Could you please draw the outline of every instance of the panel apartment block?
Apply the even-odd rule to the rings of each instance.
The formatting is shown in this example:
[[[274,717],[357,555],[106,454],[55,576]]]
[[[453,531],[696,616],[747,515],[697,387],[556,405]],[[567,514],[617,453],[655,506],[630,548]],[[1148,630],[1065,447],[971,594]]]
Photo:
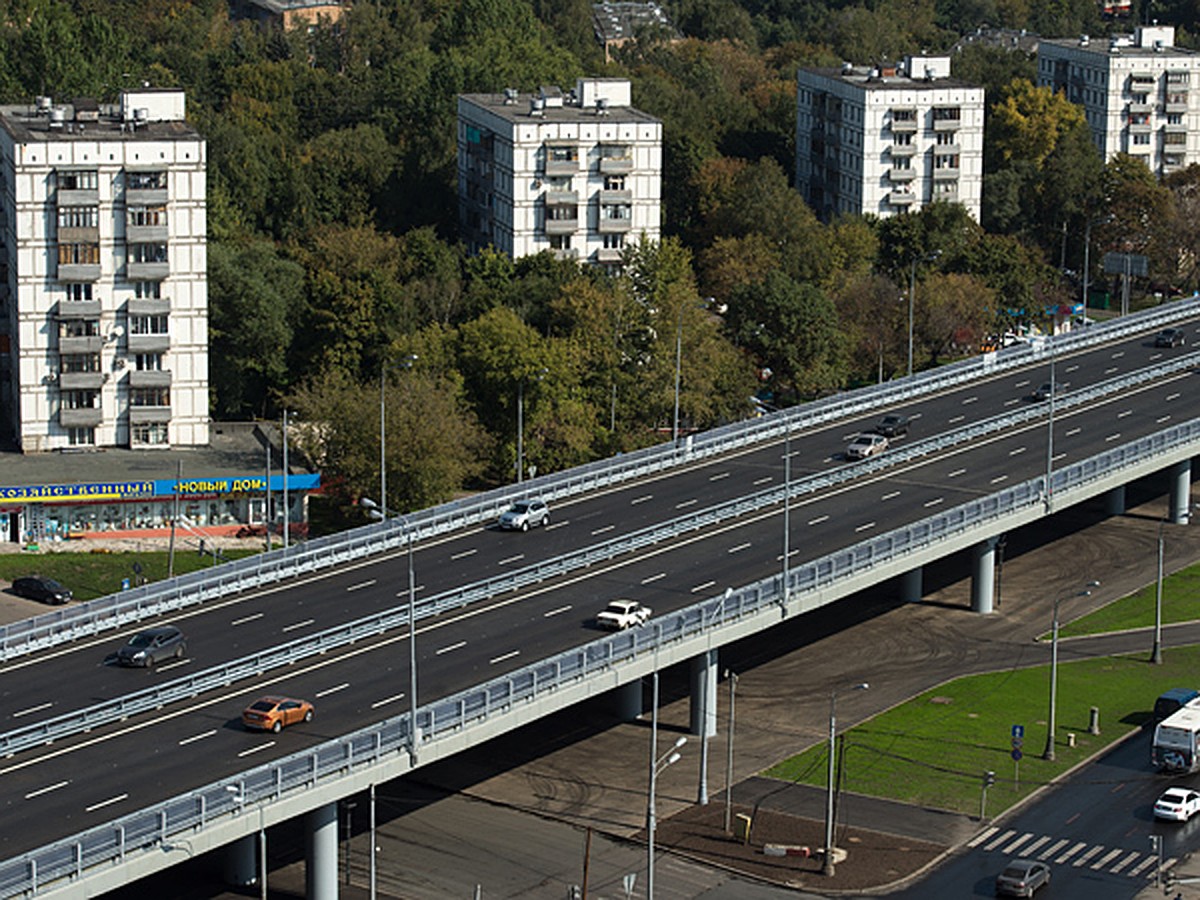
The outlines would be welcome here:
[[[950,78],[950,57],[909,57],[903,66],[867,68],[847,64],[838,69],[799,69],[798,76],[796,143],[796,187],[823,220],[838,214],[874,214],[884,217],[915,209],[935,201],[958,202],[978,221],[980,213],[983,167],[984,89]]]
[[[1174,28],[1169,26],[1142,26],[1132,35],[1116,35],[1096,42],[1084,35],[1076,40],[1042,40],[1038,48],[1038,84],[1063,92],[1068,100],[1082,106],[1094,142],[1106,161],[1121,152],[1142,160],[1159,177],[1200,162],[1200,89],[1197,85],[1197,74],[1200,70],[1200,53],[1173,47]]]
[[[147,448],[209,444],[205,142],[185,120],[185,95],[176,89],[122,92],[118,104],[104,105],[84,100],[62,106],[43,96],[30,105],[0,107],[0,437],[26,453],[111,446]]]
[[[556,256],[610,266],[617,263],[625,245],[643,235],[656,241],[660,235],[662,122],[632,107],[630,83],[623,79],[580,79],[570,96],[552,88],[542,88],[536,96],[523,98],[513,89],[497,95],[459,95],[457,153],[460,226],[473,253],[490,246],[514,259],[550,249]]]

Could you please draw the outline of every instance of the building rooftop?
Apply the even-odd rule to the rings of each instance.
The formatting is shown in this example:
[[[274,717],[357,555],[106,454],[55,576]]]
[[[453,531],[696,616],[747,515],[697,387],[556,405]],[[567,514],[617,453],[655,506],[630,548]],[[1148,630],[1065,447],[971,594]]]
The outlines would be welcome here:
[[[146,89],[123,93],[120,103],[102,103],[90,98],[78,98],[66,103],[56,102],[50,97],[39,97],[29,104],[0,106],[0,122],[17,142],[118,140],[141,141],[188,138],[198,140],[199,134],[183,117],[183,92],[176,89]]]
[[[1065,48],[1076,48],[1087,52],[1115,57],[1149,58],[1167,53],[1173,56],[1198,57],[1200,52],[1174,46],[1174,28],[1170,26],[1140,26],[1131,34],[1115,34],[1093,40],[1089,35],[1082,35],[1077,38],[1042,39],[1040,43]]]
[[[563,123],[577,123],[600,119],[628,123],[659,123],[657,118],[628,105],[582,106],[578,101],[575,90],[561,95],[561,103],[557,104],[552,99],[557,88],[544,88],[536,93],[522,95],[514,89],[500,94],[463,94],[462,99],[516,124]],[[589,83],[602,85],[607,79],[589,79]],[[627,79],[611,79],[611,81],[627,84]]]
[[[910,77],[904,64],[887,64],[876,66],[860,66],[847,63],[840,68],[826,67],[805,67],[804,71],[841,81],[867,91],[908,90],[930,90],[950,88],[980,88],[980,85],[949,77],[947,57],[947,66],[931,77],[920,76]]]

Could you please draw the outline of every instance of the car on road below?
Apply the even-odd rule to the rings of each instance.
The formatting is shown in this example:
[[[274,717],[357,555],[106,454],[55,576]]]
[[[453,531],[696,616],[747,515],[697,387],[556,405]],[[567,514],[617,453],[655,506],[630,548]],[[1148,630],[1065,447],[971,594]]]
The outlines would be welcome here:
[[[187,653],[186,640],[179,629],[173,626],[160,626],[137,632],[126,644],[117,651],[116,658],[117,663],[123,666],[148,667],[156,665],[164,659],[182,659]]]
[[[546,526],[549,522],[549,509],[547,504],[539,499],[530,499],[516,502],[499,517],[498,524],[501,529],[527,531],[534,526]]]
[[[1184,346],[1186,342],[1186,334],[1184,330],[1180,328],[1166,328],[1159,331],[1156,335],[1154,341],[1154,347],[1167,348],[1180,346]]]
[[[275,696],[265,696],[258,699],[242,712],[242,722],[249,729],[266,730],[278,733],[285,727],[300,722],[310,722],[314,714],[314,707],[310,702],[300,699]]]
[[[1155,818],[1175,821],[1186,822],[1200,810],[1200,793],[1187,787],[1175,786],[1166,790],[1155,803],[1153,809]]]
[[[875,433],[888,438],[900,437],[907,433],[911,421],[908,417],[896,414],[889,414],[880,419],[873,429]]]
[[[1051,879],[1050,867],[1044,863],[1028,859],[1015,859],[1010,862],[996,879],[995,892],[999,896],[1033,897],[1036,891],[1049,883]]]
[[[69,602],[73,597],[73,593],[56,581],[47,577],[34,575],[17,578],[11,585],[11,592],[18,596],[53,605],[60,605]]]
[[[612,630],[622,630],[644,624],[650,617],[652,613],[651,609],[635,601],[621,599],[611,601],[604,610],[597,615],[596,622],[601,627]]]
[[[1050,399],[1052,393],[1057,397],[1061,396],[1064,390],[1068,386],[1067,382],[1057,381],[1053,385],[1048,381],[1042,383],[1030,393],[1031,399],[1038,401],[1044,401]]]
[[[851,460],[862,459],[885,452],[889,445],[888,438],[880,434],[872,433],[865,433],[857,436],[847,447],[845,453],[846,458]]]

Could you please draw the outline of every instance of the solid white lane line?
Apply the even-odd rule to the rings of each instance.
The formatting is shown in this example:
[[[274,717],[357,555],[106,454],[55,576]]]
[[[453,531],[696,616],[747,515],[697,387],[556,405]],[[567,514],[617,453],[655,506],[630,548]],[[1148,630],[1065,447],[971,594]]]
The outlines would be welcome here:
[[[1120,439],[1121,433],[1117,432],[1109,435],[1105,438],[1106,442],[1111,442]]]
[[[543,614],[544,619],[567,612],[572,609],[572,605],[565,605],[548,611]]]
[[[649,584],[666,577],[666,572],[662,572],[642,579],[640,584],[644,585]]]
[[[1118,419],[1126,417],[1132,414],[1133,410],[1126,410],[1117,414]]]
[[[275,746],[276,741],[270,741],[237,753],[237,758],[243,758],[270,748]]]
[[[504,565],[519,561],[525,558],[525,554],[517,554],[517,555],[502,559],[498,561],[498,565]]]
[[[376,584],[376,579],[371,579],[366,581],[351,585],[346,588],[346,592],[353,592]]]
[[[1012,450],[1007,454],[1011,457],[1022,454],[1028,449],[1025,447],[1020,447]]]
[[[53,706],[53,702],[48,702],[15,712],[12,714],[12,718],[17,718],[44,710]]]
[[[616,526],[611,524],[591,531],[591,535],[594,536],[613,530]]]
[[[752,543],[748,542],[744,542],[746,543],[739,544],[727,550],[727,554],[732,554],[751,547]]]
[[[1167,395],[1165,399],[1167,401],[1169,401],[1180,398],[1181,394],[1177,392]]]
[[[494,665],[500,662],[510,659],[519,655],[520,651],[518,650],[514,650],[507,653],[489,660],[490,664]]]
[[[462,559],[473,555],[477,552],[477,548],[471,549],[454,554],[452,554],[450,558],[452,561]]]
[[[694,505],[698,502],[698,499],[694,498],[676,504],[675,507],[677,509],[682,509]]]
[[[972,396],[965,398],[961,401],[961,405],[966,405],[974,403],[978,401],[978,396]]]
[[[951,417],[948,421],[949,424],[955,424],[964,420],[966,416],[960,415],[958,416]]]
[[[872,521],[859,526],[855,528],[855,532],[861,532],[875,527],[876,522]]]
[[[440,655],[460,649],[465,646],[467,642],[464,640],[446,646],[439,649],[435,652],[435,655]]]
[[[372,703],[370,707],[372,709],[376,709],[389,704],[403,699],[405,695],[404,693],[397,694]]]
[[[809,520],[807,524],[811,526],[816,525],[822,523],[826,521],[830,518],[828,515],[823,515],[816,518]]]
[[[1070,437],[1080,433],[1082,430],[1079,426],[1069,430],[1064,433],[1064,436]]]
[[[184,746],[217,734],[217,729],[212,729],[177,741],[179,746]]]
[[[1005,474],[992,478],[990,481],[991,484],[995,484],[1000,483],[1008,479],[1009,476]]]
[[[966,473],[967,470],[965,468],[961,468],[948,473],[947,478],[954,478]]]
[[[92,812],[105,807],[122,801],[128,798],[128,793],[123,793],[121,794],[92,805],[85,808],[85,812]]]
[[[630,501],[630,505],[637,505],[649,501],[653,499],[653,494],[649,495],[645,495],[635,498]]]
[[[265,613],[259,612],[254,614],[249,615],[236,619],[231,622],[231,625],[235,626],[247,623],[263,617]]]
[[[691,593],[697,593],[712,587],[717,583],[713,579],[702,584],[697,585],[691,588]]]
[[[315,694],[315,698],[322,698],[339,692],[346,689],[351,685],[347,682],[326,689]]]
[[[718,473],[711,476],[708,479],[710,482],[720,480],[729,477],[730,472],[726,471],[727,472]]]
[[[24,798],[28,800],[51,792],[66,786],[71,783],[68,779],[56,783],[25,794]]]
[[[313,619],[309,619],[286,626],[280,630],[285,633],[308,626],[314,624],[315,620]]]
[[[880,499],[884,501],[900,496],[900,491],[896,490],[883,495]]]

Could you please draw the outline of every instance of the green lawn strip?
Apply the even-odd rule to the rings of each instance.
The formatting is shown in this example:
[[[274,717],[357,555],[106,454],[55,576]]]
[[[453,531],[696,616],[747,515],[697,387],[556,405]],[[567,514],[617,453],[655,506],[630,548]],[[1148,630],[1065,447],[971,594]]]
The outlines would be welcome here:
[[[1162,666],[1149,665],[1146,654],[1059,663],[1056,756],[1054,763],[1040,758],[1045,750],[1049,693],[1049,666],[1042,666],[960,678],[921,695],[849,730],[845,735],[841,790],[975,815],[979,813],[984,772],[995,771],[996,783],[988,791],[987,815],[996,814],[1147,721],[1157,695],[1169,687],[1194,685],[1200,666],[1200,645],[1166,650]],[[770,768],[764,775],[788,781],[825,787],[828,761],[826,741]],[[1012,725],[1025,726],[1023,757],[1018,764],[1012,758]],[[1087,734],[1091,706],[1100,708],[1101,735]],[[1149,764],[1149,736],[1145,736],[1145,778],[1156,778]],[[1075,748],[1067,746],[1067,733],[1075,734]]]
[[[37,574],[53,578],[72,590],[77,601],[84,601],[121,591],[123,579],[129,578],[132,585],[141,577],[150,582],[162,580],[167,577],[169,563],[167,551],[147,552],[72,552],[29,554],[0,554],[0,580],[10,582],[23,575]],[[212,566],[212,556],[202,556],[193,550],[175,552],[174,573],[180,575]],[[256,551],[239,549],[223,551],[227,560],[253,555]],[[140,576],[133,569],[135,562],[141,566]]]
[[[1105,633],[1154,626],[1156,585],[1152,583],[1136,593],[1112,602],[1094,612],[1068,623],[1060,624],[1060,635],[1067,636]],[[1164,624],[1192,621],[1200,617],[1200,605],[1196,602],[1200,594],[1200,566],[1190,566],[1164,578],[1163,585],[1162,620]],[[1049,602],[1047,608],[1047,632],[1052,617]]]

